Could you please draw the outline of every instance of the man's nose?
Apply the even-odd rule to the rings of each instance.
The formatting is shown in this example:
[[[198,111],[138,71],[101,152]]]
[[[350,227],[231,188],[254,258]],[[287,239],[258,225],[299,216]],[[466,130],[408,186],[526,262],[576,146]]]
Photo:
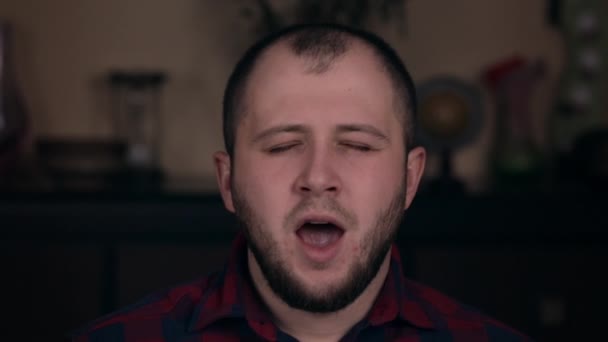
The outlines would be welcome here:
[[[341,188],[340,180],[336,171],[336,158],[327,150],[318,148],[312,149],[306,154],[302,162],[303,166],[295,184],[296,190],[299,193],[311,196],[320,196],[326,194],[330,194],[337,195]]]

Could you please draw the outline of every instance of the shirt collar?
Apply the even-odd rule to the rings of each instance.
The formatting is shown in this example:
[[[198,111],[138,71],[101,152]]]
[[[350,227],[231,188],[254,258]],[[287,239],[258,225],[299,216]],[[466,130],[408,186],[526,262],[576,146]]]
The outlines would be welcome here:
[[[225,318],[245,318],[252,329],[267,340],[276,340],[277,328],[272,322],[270,312],[259,297],[251,281],[247,265],[247,244],[243,234],[239,232],[232,245],[230,255],[223,271],[216,277],[209,280],[217,283],[207,285],[208,289],[201,299],[200,303],[190,322],[189,331],[200,330],[215,322]]]
[[[209,278],[207,288],[211,290],[205,292],[189,326],[191,331],[199,330],[223,318],[245,318],[251,327],[260,335],[269,340],[276,340],[277,329],[272,320],[269,310],[259,297],[250,278],[247,266],[247,244],[243,234],[239,233],[233,243],[228,261],[222,273],[217,276]],[[436,329],[432,319],[432,314],[419,296],[416,284],[406,279],[403,274],[401,260],[397,247],[393,245],[391,251],[391,261],[386,280],[367,317],[368,322],[375,327],[399,318],[417,327],[425,329]]]
[[[397,247],[393,245],[391,251],[391,260],[388,274],[383,286],[370,311],[368,319],[371,325],[376,326],[392,321],[398,318],[407,322],[419,328],[428,329],[432,329],[436,328],[431,318],[433,314],[428,309],[424,304],[424,300],[419,297],[413,283],[404,277],[401,259]]]

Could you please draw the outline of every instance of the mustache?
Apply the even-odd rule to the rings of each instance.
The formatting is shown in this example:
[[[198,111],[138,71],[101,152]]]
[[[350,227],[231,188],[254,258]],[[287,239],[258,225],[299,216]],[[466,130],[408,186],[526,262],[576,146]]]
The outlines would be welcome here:
[[[350,226],[355,226],[357,222],[356,216],[339,204],[336,200],[329,198],[315,199],[309,198],[301,201],[293,208],[290,211],[286,217],[285,222],[285,226],[296,221],[301,214],[312,211],[320,211],[334,215],[342,222]]]

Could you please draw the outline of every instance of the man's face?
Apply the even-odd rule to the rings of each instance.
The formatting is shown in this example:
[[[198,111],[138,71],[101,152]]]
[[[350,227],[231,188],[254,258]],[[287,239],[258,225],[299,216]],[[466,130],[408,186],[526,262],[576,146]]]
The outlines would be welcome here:
[[[421,170],[416,169],[413,188],[407,173],[402,125],[396,112],[392,84],[369,49],[356,47],[333,62],[330,68],[322,73],[309,73],[312,61],[294,56],[283,46],[275,46],[264,55],[251,75],[244,98],[246,113],[238,126],[229,185],[219,177],[227,207],[235,212],[243,224],[253,254],[271,288],[290,306],[309,311],[325,312],[338,310],[352,302],[367,286],[385,259],[403,211],[413,195],[406,196],[406,187],[415,190]]]

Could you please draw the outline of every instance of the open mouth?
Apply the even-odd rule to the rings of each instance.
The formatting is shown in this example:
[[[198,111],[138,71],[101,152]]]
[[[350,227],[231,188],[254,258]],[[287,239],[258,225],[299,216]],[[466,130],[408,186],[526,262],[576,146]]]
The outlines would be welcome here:
[[[332,245],[340,239],[344,233],[344,230],[340,227],[333,223],[325,221],[305,221],[296,232],[297,236],[306,244],[312,247],[322,249]]]

